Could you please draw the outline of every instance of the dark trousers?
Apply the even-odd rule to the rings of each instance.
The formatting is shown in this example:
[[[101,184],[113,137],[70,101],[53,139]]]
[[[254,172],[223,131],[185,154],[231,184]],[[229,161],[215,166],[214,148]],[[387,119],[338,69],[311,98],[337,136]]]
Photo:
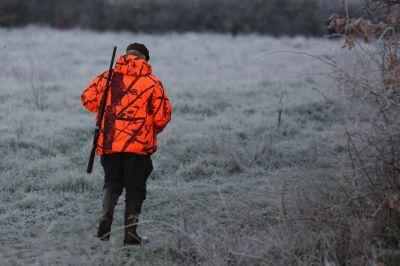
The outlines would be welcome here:
[[[150,155],[140,155],[132,153],[111,153],[113,154],[101,155],[101,164],[103,167],[105,175],[104,184],[104,188],[111,187],[117,187],[121,188],[125,187],[125,203],[138,203],[143,202],[146,198],[146,181],[153,169],[153,167]]]

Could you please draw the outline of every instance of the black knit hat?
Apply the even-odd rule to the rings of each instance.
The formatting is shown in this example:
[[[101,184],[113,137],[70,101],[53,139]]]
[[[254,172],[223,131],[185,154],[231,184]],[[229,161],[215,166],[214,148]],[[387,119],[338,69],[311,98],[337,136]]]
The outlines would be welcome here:
[[[139,52],[145,56],[147,61],[150,59],[149,52],[147,48],[144,44],[136,43],[132,43],[131,45],[130,43],[126,49],[126,51],[131,50],[135,50]]]

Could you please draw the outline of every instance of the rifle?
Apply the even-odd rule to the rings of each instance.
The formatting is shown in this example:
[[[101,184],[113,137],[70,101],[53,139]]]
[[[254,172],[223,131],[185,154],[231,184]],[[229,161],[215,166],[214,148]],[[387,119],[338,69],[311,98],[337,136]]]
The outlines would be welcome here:
[[[98,139],[99,138],[102,121],[107,100],[108,93],[111,81],[111,77],[112,75],[115,56],[117,48],[116,45],[113,50],[112,58],[111,61],[108,73],[105,89],[103,93],[103,94],[99,110],[98,116],[94,133],[94,137],[91,151],[88,162],[87,169],[87,173],[89,174],[92,172],[97,145]]]

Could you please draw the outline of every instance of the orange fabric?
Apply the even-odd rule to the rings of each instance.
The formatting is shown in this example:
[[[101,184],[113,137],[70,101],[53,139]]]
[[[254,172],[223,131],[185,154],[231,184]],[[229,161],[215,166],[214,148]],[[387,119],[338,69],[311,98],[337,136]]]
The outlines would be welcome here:
[[[124,55],[119,58],[116,64],[112,77],[112,81],[108,96],[98,143],[97,155],[99,155],[117,152],[130,152],[145,155],[154,153],[157,148],[157,140],[156,135],[162,132],[164,128],[170,120],[172,109],[168,98],[159,79],[153,75],[151,66],[144,60],[132,55]],[[81,99],[82,104],[89,110],[98,114],[99,107],[105,88],[108,72],[104,72],[93,80],[82,94]]]

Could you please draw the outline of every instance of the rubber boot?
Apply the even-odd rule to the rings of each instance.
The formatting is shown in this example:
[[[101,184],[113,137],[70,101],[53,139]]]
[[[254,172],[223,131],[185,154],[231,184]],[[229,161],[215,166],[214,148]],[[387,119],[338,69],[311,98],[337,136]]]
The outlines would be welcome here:
[[[114,212],[115,207],[118,201],[118,199],[123,189],[119,186],[110,186],[112,187],[107,187],[103,189],[103,205],[102,216],[100,219],[98,231],[97,236],[100,240],[104,241],[108,241],[110,237],[111,226],[112,224]]]
[[[125,232],[124,245],[137,245],[144,244],[148,243],[148,239],[144,237],[140,237],[137,233],[137,229],[142,203],[127,203],[125,207],[125,219],[124,217]]]

